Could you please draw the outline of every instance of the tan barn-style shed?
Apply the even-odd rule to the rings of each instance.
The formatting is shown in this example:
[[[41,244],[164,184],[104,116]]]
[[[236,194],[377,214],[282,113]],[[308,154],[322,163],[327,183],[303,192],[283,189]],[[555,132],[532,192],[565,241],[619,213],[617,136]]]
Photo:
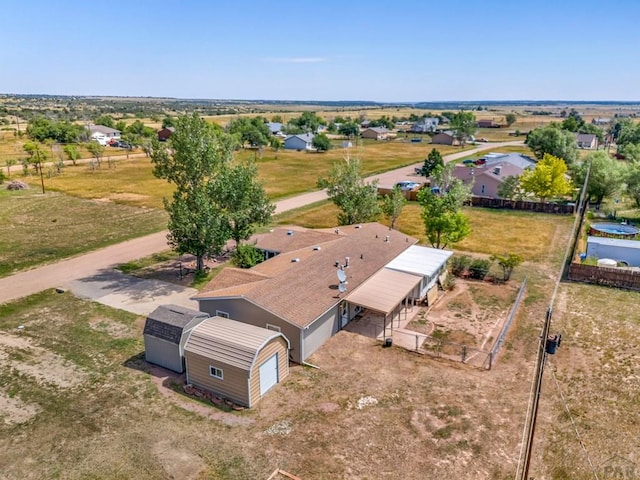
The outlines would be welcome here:
[[[252,407],[274,386],[285,378],[289,373],[289,341],[282,333],[251,325],[230,319],[216,316],[205,320],[192,330],[185,346],[185,355],[187,383],[217,394],[241,405]]]

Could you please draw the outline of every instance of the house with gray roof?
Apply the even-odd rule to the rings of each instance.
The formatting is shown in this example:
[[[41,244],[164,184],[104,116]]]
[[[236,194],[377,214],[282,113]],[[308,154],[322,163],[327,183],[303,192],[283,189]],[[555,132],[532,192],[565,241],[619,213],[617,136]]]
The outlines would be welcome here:
[[[266,125],[269,129],[272,135],[276,135],[282,132],[283,124],[279,122],[267,122]]]
[[[95,125],[91,124],[86,127],[89,131],[89,135],[92,140],[96,141],[102,145],[107,145],[111,141],[120,139],[121,133],[119,130],[105,126],[101,125]]]
[[[377,223],[369,223],[322,230],[278,228],[257,240],[256,247],[275,253],[269,259],[241,273],[236,268],[225,268],[195,298],[201,311],[280,332],[290,341],[290,359],[301,364],[328,339],[347,325],[362,310],[371,310],[380,316],[385,335],[392,324],[412,302],[437,296],[437,280],[444,269],[450,252],[418,246],[414,250],[416,239]]]
[[[598,140],[596,135],[592,134],[576,133],[576,141],[578,148],[583,149],[597,149],[598,145]]]
[[[313,150],[313,145],[312,143],[315,135],[306,133],[308,134],[302,134],[290,135],[285,138],[283,148],[288,149],[301,151],[304,150]]]
[[[413,124],[409,132],[416,133],[431,133],[435,131],[439,124],[439,119],[434,117],[426,117]]]

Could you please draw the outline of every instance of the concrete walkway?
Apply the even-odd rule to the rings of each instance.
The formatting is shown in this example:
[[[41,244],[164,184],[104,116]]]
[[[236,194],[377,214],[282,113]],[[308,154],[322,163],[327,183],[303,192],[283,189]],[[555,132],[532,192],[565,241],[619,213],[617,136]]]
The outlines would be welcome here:
[[[129,284],[134,291],[130,294],[125,293],[126,282],[112,270],[118,265],[168,249],[166,238],[167,230],[124,242],[71,258],[6,277],[0,279],[0,304],[8,302],[37,293],[45,289],[68,286],[73,292],[110,304],[119,303],[123,309],[139,313],[133,303],[139,300],[146,306],[140,309],[141,314],[145,314],[149,308],[157,303],[171,303],[171,298],[180,303],[186,301],[190,294],[187,290],[179,294],[174,286],[133,282]],[[280,213],[328,198],[325,191],[317,191],[303,194],[276,202],[276,213]],[[417,164],[369,177],[366,180],[378,179],[380,185],[391,185],[408,177],[415,177],[414,168],[423,164]],[[477,152],[494,149],[502,146],[521,145],[522,141],[483,144],[471,150],[466,150],[445,156],[444,160],[448,162],[471,155]],[[139,290],[145,286],[150,288],[153,293],[148,298],[140,296]],[[111,293],[107,292],[111,286]]]

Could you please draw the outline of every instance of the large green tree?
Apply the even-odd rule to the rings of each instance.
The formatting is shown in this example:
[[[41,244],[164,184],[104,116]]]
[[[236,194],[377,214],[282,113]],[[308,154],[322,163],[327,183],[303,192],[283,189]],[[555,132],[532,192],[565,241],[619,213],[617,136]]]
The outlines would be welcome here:
[[[509,113],[505,115],[505,121],[508,127],[512,126],[517,121],[517,117],[515,113]]]
[[[547,126],[536,128],[529,133],[525,142],[528,147],[532,150],[537,159],[542,159],[547,154],[560,158],[568,165],[572,164],[577,159],[577,148],[576,139],[573,133],[562,129],[557,124],[551,124]]]
[[[444,167],[444,161],[442,156],[440,152],[434,147],[429,153],[423,164],[421,168],[420,174],[424,176],[429,177],[434,170],[438,167]]]
[[[349,225],[377,220],[380,214],[380,209],[377,199],[377,181],[365,182],[362,176],[361,164],[358,158],[347,158],[334,163],[326,179],[322,177],[318,179],[318,188],[326,188],[330,199],[341,211],[338,215],[338,221],[340,225]]]
[[[542,160],[539,161],[534,169],[525,170],[520,177],[520,186],[524,191],[538,197],[541,202],[551,198],[560,197],[569,194],[572,190],[570,181],[566,177],[567,169],[567,165],[562,159],[549,154],[545,154]]]
[[[315,135],[312,142],[312,146],[319,152],[325,152],[331,149],[332,145],[329,139],[326,134],[322,133]]]
[[[392,189],[391,193],[383,197],[381,203],[381,210],[384,215],[390,222],[390,226],[393,230],[397,221],[401,214],[403,209],[407,202],[405,194],[400,187],[396,186]]]
[[[258,147],[269,144],[270,131],[263,118],[259,117],[247,118],[249,117],[238,117],[230,122],[226,129],[230,133],[236,135],[242,146],[249,145],[249,146]]]
[[[627,186],[627,194],[636,202],[636,206],[640,207],[640,160],[632,162],[629,166],[627,170],[625,181]]]
[[[224,208],[217,199],[220,189],[221,172],[230,167],[236,143],[234,137],[221,132],[195,114],[176,118],[176,131],[167,142],[161,143],[154,139],[151,160],[154,166],[154,175],[176,185],[171,201],[164,199],[165,207],[169,215],[169,231],[168,240],[178,253],[189,253],[196,256],[198,272],[204,268],[204,255],[220,253],[231,234]]]
[[[258,179],[258,171],[257,166],[253,160],[247,160],[237,162],[222,170],[217,181],[216,198],[221,205],[228,231],[236,243],[236,249],[242,240],[247,240],[255,231],[256,226],[267,224],[276,208],[270,201],[264,189],[263,185]]]
[[[355,121],[348,120],[341,124],[338,129],[338,133],[345,136],[351,138],[355,137],[359,134],[360,130],[359,126]]]
[[[422,210],[421,214],[424,223],[426,236],[430,244],[435,248],[443,249],[450,245],[458,242],[465,238],[470,232],[469,219],[461,212],[464,202],[470,197],[470,188],[453,176],[453,163],[441,167],[437,167],[432,176],[433,180],[432,184],[438,188],[423,188],[418,195],[418,200]]]
[[[599,151],[591,152],[584,158],[582,163],[575,169],[574,178],[575,187],[581,187],[584,181],[589,165],[591,166],[589,175],[589,179],[587,189],[587,194],[590,201],[595,200],[596,204],[600,205],[605,197],[610,197],[617,194],[622,193],[626,174],[623,164],[619,161],[611,157],[604,151]]]
[[[476,119],[474,114],[471,112],[460,111],[452,115],[450,126],[454,133],[455,138],[459,140],[462,146],[464,145],[468,139],[474,135],[476,131]]]

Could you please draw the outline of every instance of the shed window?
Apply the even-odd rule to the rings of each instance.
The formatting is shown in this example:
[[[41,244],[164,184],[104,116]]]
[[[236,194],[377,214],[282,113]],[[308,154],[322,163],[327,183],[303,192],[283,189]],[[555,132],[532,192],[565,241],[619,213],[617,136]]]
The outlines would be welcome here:
[[[278,326],[267,323],[266,325],[266,329],[278,332],[281,332],[281,328]]]
[[[223,370],[219,368],[213,366],[209,366],[210,374],[210,376],[223,380]]]
[[[216,316],[218,316],[224,318],[229,318],[229,314],[226,312],[218,310],[216,310]]]

